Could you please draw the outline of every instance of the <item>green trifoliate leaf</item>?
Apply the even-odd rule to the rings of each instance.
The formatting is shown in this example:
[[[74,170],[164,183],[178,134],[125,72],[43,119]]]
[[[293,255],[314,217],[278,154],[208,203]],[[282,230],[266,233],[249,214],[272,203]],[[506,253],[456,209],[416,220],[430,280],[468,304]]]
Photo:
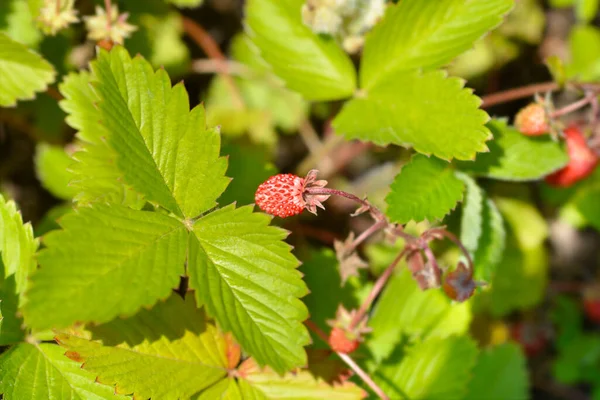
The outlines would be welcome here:
[[[375,379],[391,398],[408,398],[412,400],[437,400],[460,399],[465,395],[469,381],[471,377],[472,369],[476,362],[478,350],[476,344],[469,338],[464,336],[460,337],[455,336],[446,338],[432,338],[407,349],[401,356],[395,355],[377,370]]]
[[[62,147],[45,144],[39,144],[37,148],[35,160],[37,176],[41,182],[43,187],[45,188],[56,197],[66,200],[72,199],[77,193],[76,189],[68,185],[73,177],[73,173],[68,169],[75,162],[65,151]]]
[[[476,160],[472,162],[457,162],[458,167],[462,170],[470,172],[476,175],[502,180],[513,181],[528,181],[537,180],[565,166],[568,161],[568,156],[560,144],[554,141],[547,135],[540,137],[533,137],[524,135],[514,128],[509,126],[502,120],[494,120],[487,124],[494,136],[494,140],[488,142],[490,153],[478,154]]]
[[[70,184],[77,193],[73,199],[81,205],[88,205],[94,203],[109,203],[133,205],[141,201],[141,196],[123,182],[123,174],[119,170],[116,164],[116,153],[109,145],[107,140],[111,132],[101,123],[102,115],[96,104],[100,101],[97,93],[92,87],[93,76],[86,71],[82,71],[77,74],[73,73],[67,76],[59,87],[61,92],[65,99],[60,102],[61,108],[67,113],[66,122],[72,127],[78,131],[77,137],[81,142],[81,150],[73,155],[74,162],[69,166],[74,175]]]
[[[226,159],[219,157],[220,145],[220,136],[217,130],[206,128],[204,107],[198,106],[189,113],[189,98],[182,83],[172,88],[169,77],[164,70],[153,71],[149,63],[140,57],[131,58],[124,48],[117,46],[109,53],[103,50],[92,67],[98,81],[97,89],[102,100],[99,105],[102,116],[102,121],[111,133],[108,140],[117,153],[117,164],[128,182],[149,200],[154,201],[180,217],[193,218],[216,205],[216,200],[225,189],[229,181],[224,175],[227,168]]]
[[[366,38],[360,74],[361,86],[369,91],[386,81],[390,81],[401,72],[418,69],[432,69],[445,65],[455,57],[472,47],[474,42],[501,22],[503,17],[513,6],[513,0],[466,1],[462,0],[403,0],[398,5],[390,7],[383,19]]]
[[[21,215],[13,201],[6,201],[0,194],[0,256],[2,260],[4,273],[0,278],[0,283],[5,278],[14,275],[15,287],[16,293],[21,294],[26,287],[29,275],[35,270],[36,266],[34,255],[38,246],[38,240],[34,238],[33,231],[30,223],[24,224]]]
[[[570,78],[574,78],[585,81],[592,81],[597,80],[600,76],[600,29],[589,25],[579,25],[574,27],[569,36],[569,45],[571,62],[566,66],[567,74]]]
[[[159,302],[150,310],[143,310],[134,316],[125,320],[119,319],[92,329],[92,341],[68,334],[59,334],[56,339],[60,344],[68,349],[67,356],[83,364],[82,368],[98,377],[99,382],[116,386],[117,393],[129,394],[133,393],[135,398],[174,400],[187,398],[219,381],[227,372],[226,341],[215,326],[205,321],[205,316],[197,309],[191,296],[185,302],[177,295],[173,295],[164,302]]]
[[[505,232],[503,218],[492,201],[471,177],[461,173],[456,174],[466,184],[466,194],[462,210],[461,225],[461,241],[470,254],[475,267],[475,278],[489,282],[493,277],[497,264],[501,260],[505,243]]]
[[[386,213],[393,222],[404,224],[412,220],[419,222],[425,220],[432,222],[442,218],[455,207],[458,202],[463,198],[464,183],[456,177],[453,171],[448,163],[433,157],[429,158],[422,155],[415,155],[408,164],[404,166],[392,184],[390,192],[385,199],[388,206]]]
[[[338,47],[333,38],[318,35],[302,23],[301,9],[305,0],[248,0],[246,7],[246,24],[250,37],[260,50],[263,58],[272,68],[274,73],[286,82],[286,86],[299,93],[306,99],[315,101],[341,99],[352,95],[356,87],[356,73],[350,58]]]
[[[373,142],[379,145],[394,144],[407,147],[412,146],[416,151],[428,155],[432,154],[439,158],[448,160],[454,158],[462,160],[473,160],[476,153],[487,150],[486,143],[492,136],[488,128],[484,125],[489,119],[488,115],[478,108],[482,101],[469,90],[463,87],[464,81],[458,78],[448,78],[444,71],[431,71],[423,73],[415,71],[394,75],[348,102],[333,122],[333,127],[347,138]]]
[[[316,378],[306,371],[300,370],[281,376],[275,372],[268,368],[261,369],[253,359],[247,359],[239,368],[240,375],[244,378],[240,381],[240,386],[244,395],[247,391],[248,386],[252,387],[253,391],[257,391],[265,397],[258,398],[285,400],[320,400],[324,399],[337,400],[359,400],[364,398],[366,393],[356,385],[348,381],[334,386],[328,384],[322,380]]]
[[[528,399],[528,375],[525,358],[520,348],[515,343],[506,343],[483,351],[480,355],[473,371],[473,377],[469,384],[468,395],[463,399],[468,400],[478,400],[482,399],[491,400],[503,400],[507,399],[522,400]]]
[[[13,40],[5,34],[0,32],[0,75],[2,78],[0,88],[0,106],[5,107],[14,106],[18,100],[33,99],[36,92],[45,91],[48,85],[55,81],[55,70],[49,63],[36,53],[30,50],[24,45]]]
[[[263,400],[265,397],[260,397],[258,393],[249,386],[247,391],[242,394],[240,387],[235,379],[231,378],[223,379],[200,393],[199,395],[192,397],[192,400],[211,400],[215,399],[224,400]]]
[[[70,360],[64,356],[65,350],[56,344],[41,343],[36,345],[27,343],[22,343],[9,349],[0,356],[0,392],[5,400],[46,400],[50,399],[63,400],[124,400],[130,397],[115,394],[114,388],[95,382],[95,376],[80,368],[80,363]]]
[[[41,268],[31,278],[31,282],[23,312],[28,326],[41,329],[66,327],[77,321],[105,322],[119,315],[130,315],[142,307],[154,304],[158,299],[167,297],[173,288],[178,286],[180,278],[184,273],[184,264],[186,252],[187,232],[184,225],[177,220],[158,213],[133,210],[122,206],[99,206],[92,208],[83,208],[74,213],[65,215],[61,220],[63,230],[50,232],[43,240],[47,248],[39,253],[38,258]]]
[[[236,209],[231,205],[202,217],[195,223],[189,246],[188,270],[190,278],[190,287],[195,290],[199,304],[205,304],[209,312],[225,331],[231,331],[241,346],[261,364],[270,364],[278,373],[306,364],[306,355],[303,348],[309,341],[309,335],[301,322],[308,317],[306,307],[298,298],[307,294],[307,289],[297,269],[298,261],[290,252],[290,246],[282,241],[287,235],[283,229],[268,226],[271,217],[260,213],[252,213],[252,206],[247,206]]]
[[[456,334],[462,334],[467,331],[471,320],[471,313],[468,303],[454,304],[440,290],[432,290],[422,291],[408,269],[405,268],[396,275],[392,277],[375,307],[369,325],[373,330],[366,344],[373,355],[377,363],[389,356],[394,348],[407,336],[418,339],[429,337],[439,337],[443,338]]]

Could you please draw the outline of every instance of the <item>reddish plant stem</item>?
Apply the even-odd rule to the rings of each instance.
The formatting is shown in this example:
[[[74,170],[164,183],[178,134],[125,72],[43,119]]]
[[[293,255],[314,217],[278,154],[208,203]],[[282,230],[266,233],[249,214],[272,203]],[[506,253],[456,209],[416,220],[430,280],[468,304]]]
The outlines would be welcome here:
[[[57,101],[59,101],[63,99],[64,98],[60,92],[55,88],[50,86],[48,86],[46,93],[51,97]]]
[[[225,62],[227,59],[214,40],[203,27],[188,17],[182,16],[182,21],[184,30],[198,45],[206,54],[209,58]],[[224,64],[225,68],[222,73],[220,73],[229,87],[235,106],[242,109],[245,108],[244,100],[228,70],[226,62]]]
[[[431,231],[442,235],[454,243],[461,251],[467,260],[470,270],[474,272],[474,267],[472,259],[468,250],[464,246],[460,240],[452,233],[444,229],[432,229]]]
[[[532,96],[535,94],[540,92],[555,91],[560,89],[560,85],[554,82],[544,82],[511,89],[495,93],[481,97],[482,101],[481,108],[487,108],[499,104],[515,100]]]
[[[372,379],[350,356],[344,353],[336,352],[336,353],[358,376],[378,395],[380,399],[385,400],[389,400],[389,397],[385,393]],[[326,343],[328,343],[328,338],[327,334],[320,329],[315,323],[310,320],[305,320],[305,325],[318,336]]]
[[[305,189],[306,193],[317,195],[335,195],[343,197],[349,199],[358,203],[367,208],[372,214],[376,220],[385,219],[384,215],[381,211],[366,200],[364,200],[350,193],[334,189],[323,187],[325,188],[317,187],[312,188],[310,187]]]
[[[589,104],[596,98],[597,94],[593,92],[591,92],[583,98],[564,107],[554,111],[550,115],[551,118],[556,118],[568,114],[581,108]]]
[[[362,304],[350,323],[349,328],[351,331],[364,317],[374,301],[385,286],[392,274],[396,266],[408,252],[408,247],[405,247],[396,257],[377,280],[367,297]]]
[[[56,3],[56,14],[60,14],[61,10],[61,0],[57,0]]]
[[[360,234],[352,243],[347,250],[348,253],[350,253],[354,250],[363,242],[367,239],[373,234],[386,227],[388,223],[386,220],[379,220],[372,225]]]

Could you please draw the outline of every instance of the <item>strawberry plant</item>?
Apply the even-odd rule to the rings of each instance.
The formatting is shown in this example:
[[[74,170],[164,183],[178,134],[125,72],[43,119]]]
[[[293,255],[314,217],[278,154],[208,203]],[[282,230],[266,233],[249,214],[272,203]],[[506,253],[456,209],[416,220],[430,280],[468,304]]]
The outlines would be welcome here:
[[[599,396],[598,269],[600,233],[600,107],[600,30],[596,28],[598,1],[476,0],[244,0],[152,0],[143,2],[106,0],[5,0],[0,6],[0,398],[4,399],[412,399],[534,399]]]

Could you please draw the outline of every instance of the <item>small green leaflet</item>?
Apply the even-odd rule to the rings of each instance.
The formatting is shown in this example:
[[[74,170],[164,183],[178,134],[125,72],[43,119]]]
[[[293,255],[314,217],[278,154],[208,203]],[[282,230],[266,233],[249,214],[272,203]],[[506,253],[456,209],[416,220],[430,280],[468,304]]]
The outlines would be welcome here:
[[[53,66],[36,53],[30,50],[25,46],[13,40],[5,34],[0,32],[0,75],[2,78],[2,84],[0,87],[0,106],[5,107],[15,106],[18,100],[34,99],[36,92],[45,91],[48,85],[54,82],[56,73]]]
[[[31,48],[35,48],[43,36],[36,27],[30,8],[29,1],[17,0],[3,0],[0,4],[0,21],[2,21],[2,25],[0,28],[0,32],[7,34],[10,38]]]
[[[492,120],[487,125],[494,135],[494,140],[489,142],[489,153],[478,154],[476,160],[472,162],[457,162],[457,166],[462,170],[480,176],[509,181],[530,181],[537,180],[565,166],[568,161],[568,156],[560,144],[554,141],[547,135],[540,137],[531,137],[522,134],[514,128],[507,125],[505,120]]]
[[[65,97],[58,105],[68,114],[66,118],[67,124],[78,131],[77,137],[80,141],[80,150],[73,155],[74,162],[70,166],[73,176],[70,184],[77,193],[73,199],[80,205],[88,205],[94,203],[136,204],[140,202],[141,196],[123,182],[123,175],[119,170],[116,164],[116,154],[106,141],[110,133],[103,124],[99,123],[102,118],[101,112],[96,105],[100,100],[92,85],[93,75],[86,71],[69,74],[59,86],[61,94]]]
[[[80,364],[69,359],[64,356],[65,350],[56,344],[43,343],[37,344],[21,343],[9,349],[0,356],[0,393],[4,394],[3,400],[46,400],[50,399],[61,400],[125,400],[131,398],[114,394],[114,388],[95,382],[95,375],[80,368]]]
[[[37,249],[39,243],[37,239],[34,239],[33,231],[30,223],[24,224],[21,215],[13,201],[6,201],[0,194],[0,256],[2,260],[4,274],[0,278],[0,282],[9,276],[14,275],[16,293],[21,294],[26,288],[29,275],[35,270],[36,266],[34,255]]]
[[[456,334],[464,334],[468,329],[471,319],[470,309],[468,303],[454,304],[440,290],[430,290],[424,291],[420,289],[408,269],[404,268],[392,277],[375,307],[369,325],[373,330],[366,344],[378,363],[389,356],[394,348],[406,336],[413,338],[439,337],[443,338]]]
[[[109,141],[117,154],[117,164],[128,182],[149,200],[154,201],[180,217],[193,218],[215,206],[216,200],[225,189],[230,180],[224,176],[227,167],[227,160],[219,157],[220,137],[218,130],[206,128],[204,107],[199,106],[189,112],[189,99],[182,83],[171,88],[170,80],[164,69],[154,72],[150,64],[141,57],[131,58],[123,47],[117,46],[109,53],[102,50],[92,68],[97,79],[97,89],[101,99],[100,106],[102,121],[110,132]]]
[[[407,147],[412,146],[416,151],[428,155],[432,154],[439,158],[447,160],[454,158],[461,160],[473,160],[477,152],[487,151],[486,141],[492,138],[490,131],[484,124],[489,120],[489,116],[479,108],[481,100],[472,94],[472,90],[464,88],[464,81],[458,78],[450,77],[443,71],[430,71],[422,73],[418,71],[411,71],[393,75],[346,103],[333,122],[335,130],[349,139],[367,140],[379,145],[394,144]]]
[[[98,381],[116,387],[117,393],[134,394],[135,398],[173,400],[187,398],[217,382],[227,375],[226,341],[213,324],[206,322],[203,313],[197,309],[191,295],[186,302],[174,293],[164,302],[159,302],[150,310],[143,310],[134,316],[125,320],[119,319],[92,329],[92,341],[68,334],[59,334],[56,339],[63,346],[68,349],[67,356],[83,364],[83,369],[91,372],[98,377]]]
[[[584,81],[594,81],[600,78],[600,30],[594,26],[586,25],[577,25],[571,31],[569,37],[570,63],[566,66],[567,76],[574,79],[578,79]]]
[[[81,208],[76,212],[65,215],[61,220],[63,230],[50,232],[43,241],[47,247],[39,253],[38,258],[41,267],[31,278],[31,282],[23,312],[27,325],[39,329],[64,328],[78,321],[106,322],[119,315],[130,315],[143,306],[150,306],[161,298],[166,298],[179,283],[180,278],[184,273],[187,237],[187,230],[181,222],[159,213],[133,210],[128,207],[99,205],[93,208]]]
[[[450,212],[463,197],[464,183],[455,176],[453,171],[448,163],[433,157],[431,158],[418,154],[413,157],[408,164],[404,166],[392,184],[391,189],[385,200],[388,205],[386,214],[393,222],[404,224],[412,220],[419,222],[425,220],[432,222],[440,219]]]
[[[501,23],[503,17],[513,6],[513,0],[402,0],[397,6],[390,6],[384,18],[367,37],[364,49],[360,75],[361,87],[369,91],[395,79],[399,75],[407,71],[421,69],[428,70],[443,66],[463,52],[471,48],[476,40]]]
[[[286,231],[276,227],[268,227],[271,217],[260,213],[252,213],[252,205],[236,209],[233,204],[213,212],[201,218],[195,223],[189,245],[188,273],[190,277],[190,287],[196,291],[198,303],[206,305],[209,314],[217,320],[224,331],[232,331],[237,340],[261,365],[268,364],[279,373],[306,364],[306,355],[303,348],[310,340],[308,333],[302,322],[309,316],[306,307],[298,298],[306,295],[308,291],[297,270],[298,260],[290,253],[291,247],[282,241],[287,235]]]
[[[254,359],[247,359],[239,368],[239,372],[243,379],[240,379],[240,386],[244,395],[249,387],[263,395],[264,399],[291,400],[301,399],[304,400],[357,400],[362,399],[367,395],[364,391],[354,384],[348,381],[332,386],[323,381],[312,376],[309,372],[301,370],[281,376],[268,368],[260,369]]]
[[[529,398],[528,381],[528,372],[525,358],[520,348],[514,343],[507,343],[485,350],[481,353],[473,370],[473,377],[469,384],[468,392],[464,400],[480,400],[485,398],[487,400],[525,400]]]
[[[457,173],[457,176],[466,184],[466,194],[462,210],[461,225],[461,241],[472,257],[475,268],[475,278],[489,283],[493,277],[497,265],[502,257],[505,244],[505,231],[503,218],[493,202],[477,184],[474,180],[465,174]]]
[[[74,176],[69,168],[75,162],[65,151],[62,147],[49,145],[44,143],[39,143],[36,150],[35,162],[37,177],[41,182],[43,187],[55,196],[64,200],[71,200],[78,192],[68,184]]]
[[[249,0],[246,4],[246,17],[245,21],[248,33],[252,40],[259,49],[263,58],[271,67],[276,75],[285,81],[287,87],[299,93],[307,100],[320,101],[341,99],[352,95],[356,87],[356,72],[350,59],[332,38],[324,37],[316,34],[303,24],[300,11],[305,0]]]
[[[466,336],[451,336],[447,338],[431,338],[406,349],[402,352],[394,353],[392,357],[378,369],[375,375],[375,380],[391,398],[407,398],[413,400],[437,400],[460,399],[464,397],[477,358],[478,350],[474,341]]]

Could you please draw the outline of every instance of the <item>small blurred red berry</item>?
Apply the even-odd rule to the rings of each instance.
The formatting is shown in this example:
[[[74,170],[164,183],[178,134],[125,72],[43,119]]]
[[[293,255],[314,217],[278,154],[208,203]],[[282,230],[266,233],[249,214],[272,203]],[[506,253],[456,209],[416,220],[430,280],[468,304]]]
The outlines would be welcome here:
[[[542,330],[531,322],[517,322],[511,326],[510,331],[512,339],[519,343],[525,353],[529,357],[534,357],[543,351],[547,344],[547,339]]]
[[[306,203],[303,197],[304,179],[292,174],[279,174],[271,177],[259,186],[255,194],[255,200],[260,209],[270,214],[284,218],[299,214],[304,210]]]
[[[583,304],[585,313],[590,320],[596,323],[600,323],[600,298],[593,298],[588,299],[584,299]]]
[[[356,338],[353,339],[349,337],[350,335],[342,328],[338,327],[334,327],[331,331],[328,341],[331,348],[336,352],[348,354],[354,352],[359,346],[359,340]]]
[[[536,136],[545,134],[549,131],[549,127],[546,116],[546,113],[543,107],[539,104],[535,103],[531,103],[518,112],[515,118],[515,127],[522,133],[528,136]]]
[[[569,157],[569,162],[566,167],[546,177],[546,182],[552,186],[563,187],[568,187],[590,175],[598,164],[599,160],[599,156],[590,148],[589,148],[585,138],[577,126],[572,126],[564,130],[566,141],[567,149]]]

